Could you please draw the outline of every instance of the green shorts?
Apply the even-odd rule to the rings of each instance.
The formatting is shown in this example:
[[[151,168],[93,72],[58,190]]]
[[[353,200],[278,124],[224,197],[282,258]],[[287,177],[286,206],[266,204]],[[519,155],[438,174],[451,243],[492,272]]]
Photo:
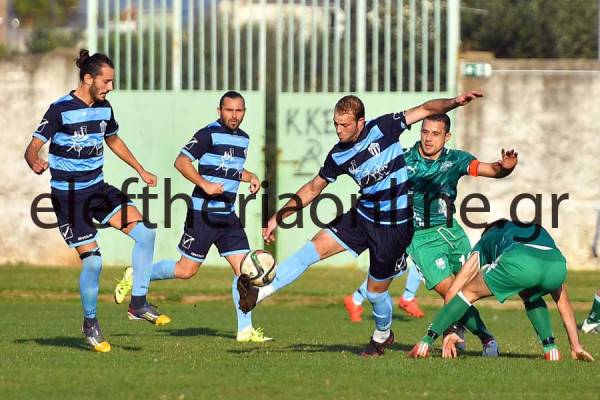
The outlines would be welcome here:
[[[565,281],[567,272],[566,265],[566,260],[559,250],[551,248],[542,249],[525,244],[516,244],[503,253],[496,262],[482,268],[483,277],[487,286],[501,304],[513,295],[526,291],[529,301],[534,301],[560,287]]]
[[[415,231],[412,241],[407,250],[407,252],[417,267],[424,280],[427,289],[431,290],[447,277],[457,274],[471,249],[470,243],[464,231],[457,221],[453,220],[452,228],[443,225]]]

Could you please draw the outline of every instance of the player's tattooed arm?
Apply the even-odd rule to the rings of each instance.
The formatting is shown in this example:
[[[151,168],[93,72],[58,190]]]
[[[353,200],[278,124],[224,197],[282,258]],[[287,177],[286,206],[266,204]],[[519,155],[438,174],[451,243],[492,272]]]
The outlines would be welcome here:
[[[151,187],[155,187],[157,183],[157,179],[155,175],[145,170],[141,164],[138,161],[122,139],[117,135],[112,135],[105,138],[105,141],[109,148],[123,161],[134,169],[139,174],[143,181]]]
[[[175,168],[187,179],[204,190],[205,193],[212,196],[219,195],[224,193],[224,188],[223,184],[210,182],[202,177],[193,164],[192,160],[187,156],[183,154],[179,154],[174,163]]]
[[[511,174],[518,162],[518,153],[513,149],[505,151],[503,148],[501,151],[501,159],[493,163],[489,163],[479,162],[477,168],[477,175],[480,176],[495,178],[503,178]]]
[[[33,137],[25,152],[24,157],[29,166],[35,173],[39,175],[43,173],[48,167],[48,162],[42,158],[38,154],[40,150],[44,144],[44,142],[38,138]]]
[[[410,125],[422,120],[431,115],[438,114],[443,114],[457,107],[466,105],[475,99],[483,96],[482,92],[474,91],[470,91],[454,98],[446,99],[436,99],[428,101],[418,106],[409,109],[405,111],[405,119],[407,124]]]
[[[252,194],[254,194],[258,192],[260,188],[261,182],[259,178],[253,173],[245,169],[244,169],[242,173],[241,180],[242,182],[246,182],[250,183],[249,189]]]
[[[594,358],[580,345],[578,334],[576,321],[572,306],[568,298],[566,289],[564,285],[550,293],[555,301],[569,340],[571,347],[571,355],[573,359],[584,361],[594,361]]]
[[[293,195],[290,198],[281,209],[274,214],[269,220],[266,227],[262,229],[262,236],[266,243],[269,244],[275,241],[275,237],[274,233],[277,228],[279,223],[289,216],[307,206],[322,192],[329,183],[319,175],[316,175],[313,179],[305,184]]]

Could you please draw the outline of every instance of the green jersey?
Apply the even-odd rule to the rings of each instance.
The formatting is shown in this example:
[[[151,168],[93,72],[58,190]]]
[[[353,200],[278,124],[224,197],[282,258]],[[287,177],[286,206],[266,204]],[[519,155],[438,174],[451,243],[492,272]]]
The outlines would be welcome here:
[[[473,248],[473,252],[479,252],[480,264],[482,266],[494,263],[503,253],[518,245],[525,245],[529,247],[543,250],[558,249],[554,241],[546,230],[539,225],[531,224],[520,226],[510,220],[503,223],[499,223],[484,233],[479,241]]]
[[[476,158],[469,153],[464,151],[444,148],[436,161],[423,158],[419,152],[420,143],[418,140],[413,147],[404,154],[408,174],[409,190],[409,196],[412,201],[414,225],[415,230],[425,229],[431,227],[445,224],[455,212],[455,202],[457,194],[457,185],[460,178],[465,175],[469,174],[469,168]]]

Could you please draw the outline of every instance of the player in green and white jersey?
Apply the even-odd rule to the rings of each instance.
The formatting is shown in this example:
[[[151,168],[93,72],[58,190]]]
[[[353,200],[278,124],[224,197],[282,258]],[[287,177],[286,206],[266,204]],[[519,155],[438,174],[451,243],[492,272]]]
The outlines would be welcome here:
[[[432,344],[450,325],[472,307],[472,303],[482,298],[495,296],[500,303],[517,293],[522,298],[528,316],[542,344],[546,360],[557,361],[561,359],[556,345],[547,307],[543,299],[544,295],[551,294],[555,301],[570,342],[572,358],[587,361],[594,361],[593,357],[583,349],[579,341],[574,313],[563,285],[567,275],[566,260],[547,231],[538,224],[523,224],[502,219],[489,224],[484,231],[480,240],[475,246],[467,261],[455,278],[445,297],[446,304],[438,313],[429,327],[427,333],[409,354],[410,357],[419,358],[429,356]],[[455,345],[461,341],[454,333],[444,338],[442,357],[453,358],[457,355]]]
[[[517,153],[511,150],[506,152],[502,149],[502,159],[494,163],[481,162],[468,152],[446,148],[445,144],[451,139],[450,118],[444,114],[429,116],[423,121],[421,129],[421,140],[405,153],[409,184],[409,195],[412,199],[414,235],[407,252],[415,264],[428,290],[434,290],[444,297],[453,280],[453,276],[457,274],[471,249],[470,243],[459,223],[453,218],[458,182],[465,175],[501,178],[509,175],[517,164]],[[461,332],[463,325],[479,338],[483,345],[483,355],[496,356],[498,352],[497,344],[492,336],[487,330],[476,308],[471,308],[460,320],[457,329]],[[363,284],[353,295],[345,297],[345,305],[352,321],[360,321],[365,290]]]

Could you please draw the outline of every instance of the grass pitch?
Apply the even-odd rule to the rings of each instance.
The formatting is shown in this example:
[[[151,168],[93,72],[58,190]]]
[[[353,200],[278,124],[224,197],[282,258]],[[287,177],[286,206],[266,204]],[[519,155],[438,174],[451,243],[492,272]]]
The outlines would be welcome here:
[[[77,289],[79,271],[75,269],[8,266],[0,269],[0,399],[330,399],[401,398],[504,399],[527,398],[566,399],[596,399],[600,397],[600,363],[580,363],[568,359],[569,346],[557,313],[552,311],[553,324],[564,360],[558,363],[544,362],[532,328],[518,302],[499,307],[493,302],[482,303],[479,308],[488,326],[499,340],[502,356],[496,360],[479,358],[480,345],[474,336],[467,336],[468,352],[457,360],[441,360],[439,353],[429,360],[409,360],[405,354],[422,335],[438,307],[439,301],[421,287],[419,295],[425,305],[426,318],[412,319],[395,310],[393,328],[397,342],[382,358],[365,360],[356,355],[368,342],[373,326],[368,305],[361,324],[350,324],[342,304],[343,296],[352,292],[365,276],[357,270],[313,268],[299,280],[258,307],[253,316],[255,326],[262,326],[276,341],[265,344],[239,344],[234,341],[235,316],[230,297],[231,273],[226,269],[205,268],[191,281],[153,282],[150,299],[174,320],[169,326],[157,328],[145,322],[126,320],[126,306],[111,303],[112,280],[120,274],[120,269],[104,268],[98,315],[105,335],[114,349],[108,354],[97,354],[89,350],[80,332],[81,312]],[[586,316],[600,278],[600,272],[570,273],[567,282],[579,322]],[[600,336],[582,336],[583,345],[600,360]],[[404,287],[402,279],[392,285],[392,294],[397,297]]]

